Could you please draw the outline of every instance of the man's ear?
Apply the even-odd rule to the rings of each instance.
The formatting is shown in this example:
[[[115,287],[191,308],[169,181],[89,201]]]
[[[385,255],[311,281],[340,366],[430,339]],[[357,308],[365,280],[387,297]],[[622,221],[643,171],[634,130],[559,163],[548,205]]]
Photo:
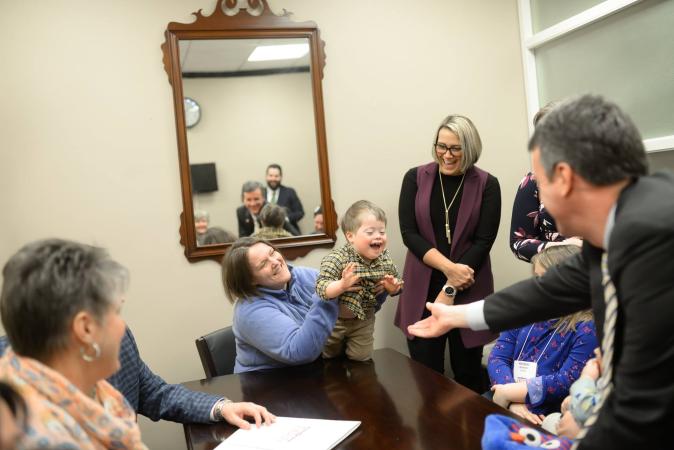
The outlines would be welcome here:
[[[555,165],[553,175],[555,184],[558,184],[559,188],[559,192],[562,197],[568,197],[572,192],[574,188],[575,176],[575,172],[569,164],[565,162],[560,162]]]

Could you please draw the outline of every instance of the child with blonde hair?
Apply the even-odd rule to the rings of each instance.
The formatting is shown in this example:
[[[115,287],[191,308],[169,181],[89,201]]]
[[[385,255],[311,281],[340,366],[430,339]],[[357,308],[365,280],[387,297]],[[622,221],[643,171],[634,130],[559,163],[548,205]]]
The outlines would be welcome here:
[[[399,295],[402,285],[398,272],[387,251],[386,216],[383,210],[367,200],[361,200],[350,206],[343,216],[340,225],[348,242],[340,248],[333,251],[322,260],[316,286],[317,293],[324,300],[339,298],[340,312],[336,325],[323,350],[323,357],[330,358],[341,355],[344,351],[349,359],[363,361],[371,358],[373,350],[375,313],[384,301],[386,295]]]
[[[579,376],[584,365],[592,356],[597,343],[592,315],[590,311],[582,311],[571,315],[503,332],[494,346],[488,360],[488,371],[492,385],[493,401],[536,424],[541,424],[545,415],[555,411],[559,411],[562,400],[568,395],[570,386]],[[579,254],[580,248],[574,245],[557,245],[543,250],[532,258],[535,274],[541,277],[540,283],[545,283],[544,272]]]

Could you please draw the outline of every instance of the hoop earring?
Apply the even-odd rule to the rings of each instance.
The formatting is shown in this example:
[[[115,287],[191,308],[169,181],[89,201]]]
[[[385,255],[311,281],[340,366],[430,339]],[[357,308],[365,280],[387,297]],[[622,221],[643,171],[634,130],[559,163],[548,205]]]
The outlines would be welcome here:
[[[92,349],[93,347],[94,354],[93,356],[86,354],[85,348],[82,346],[80,347],[80,351],[82,359],[87,362],[90,363],[99,358],[101,354],[100,346],[95,342],[94,341],[91,345]]]

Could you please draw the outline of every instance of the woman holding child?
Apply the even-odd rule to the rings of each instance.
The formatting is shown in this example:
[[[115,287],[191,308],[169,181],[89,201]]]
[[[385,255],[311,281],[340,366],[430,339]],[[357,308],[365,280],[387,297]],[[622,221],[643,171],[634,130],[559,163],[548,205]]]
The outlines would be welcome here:
[[[233,244],[223,259],[222,270],[223,283],[227,296],[235,305],[233,323],[233,329],[236,340],[237,353],[234,371],[239,373],[248,371],[309,363],[319,357],[326,341],[332,332],[338,313],[337,301],[323,301],[317,296],[315,288],[318,270],[309,268],[288,266],[283,257],[273,245],[259,238],[250,237],[240,239]]]
[[[407,332],[407,326],[429,315],[425,307],[426,301],[463,304],[479,300],[493,292],[493,277],[490,264],[489,253],[497,234],[500,218],[501,200],[499,183],[495,177],[475,166],[482,149],[479,133],[469,118],[458,115],[450,115],[442,121],[435,134],[432,146],[432,162],[409,170],[404,176],[399,201],[399,219],[403,241],[408,248],[403,275],[405,286],[398,307],[395,323],[408,337],[408,347],[412,358],[439,372],[444,373],[445,342],[449,342],[451,365],[456,381],[478,392],[482,392],[481,358],[483,345],[497,337],[488,331],[453,330],[443,336],[428,339],[412,338]]]

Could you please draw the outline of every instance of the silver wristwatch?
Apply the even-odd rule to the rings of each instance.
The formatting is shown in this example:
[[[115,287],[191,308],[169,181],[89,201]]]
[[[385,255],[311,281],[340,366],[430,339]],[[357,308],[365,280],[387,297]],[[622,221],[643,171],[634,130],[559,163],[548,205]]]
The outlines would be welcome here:
[[[457,295],[457,290],[454,286],[447,284],[443,286],[442,291],[447,297],[453,298]]]

